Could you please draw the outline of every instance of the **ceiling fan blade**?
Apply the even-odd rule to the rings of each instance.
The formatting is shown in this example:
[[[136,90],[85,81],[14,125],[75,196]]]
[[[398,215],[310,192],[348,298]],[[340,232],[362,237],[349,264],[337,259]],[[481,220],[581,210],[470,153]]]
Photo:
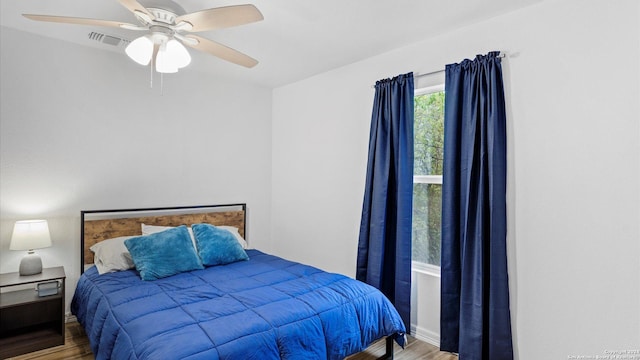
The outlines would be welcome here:
[[[193,27],[190,31],[197,32],[230,27],[246,24],[263,20],[264,18],[261,12],[253,4],[240,5],[221,7],[205,10],[183,15],[176,18],[176,25],[182,21],[190,23]]]
[[[133,13],[139,12],[147,15],[151,20],[155,19],[155,16],[148,11],[145,7],[141,5],[138,1],[134,0],[119,0],[120,4],[127,8],[127,9]]]
[[[106,20],[97,19],[81,18],[73,17],[57,16],[43,15],[27,14],[23,14],[23,16],[32,20],[50,22],[65,23],[70,24],[89,25],[93,26],[116,27],[137,27],[137,25],[130,24],[122,22]]]
[[[244,67],[251,68],[258,64],[258,61],[238,51],[216,42],[194,35],[184,35],[188,39],[193,39],[197,41],[184,41],[184,44],[193,48],[210,54],[225,60]]]

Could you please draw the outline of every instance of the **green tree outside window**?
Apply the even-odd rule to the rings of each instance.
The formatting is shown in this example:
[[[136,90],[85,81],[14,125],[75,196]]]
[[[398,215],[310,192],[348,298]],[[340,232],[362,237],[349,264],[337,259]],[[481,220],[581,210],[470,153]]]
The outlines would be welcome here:
[[[444,91],[414,96],[414,175],[418,176],[418,180],[414,179],[413,214],[413,252],[412,257],[414,261],[440,266],[441,211],[441,202],[442,192],[441,178],[443,169],[444,113],[444,101],[445,95]],[[419,175],[439,175],[439,183],[428,180],[420,180]]]

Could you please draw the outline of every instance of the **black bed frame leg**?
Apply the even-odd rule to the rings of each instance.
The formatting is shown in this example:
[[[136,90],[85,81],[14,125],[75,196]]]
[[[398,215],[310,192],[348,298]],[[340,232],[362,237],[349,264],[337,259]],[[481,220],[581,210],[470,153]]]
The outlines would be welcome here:
[[[377,359],[380,360],[393,360],[394,358],[394,340],[392,336],[387,336],[386,339],[385,354],[379,358]]]
[[[390,336],[386,338],[386,354],[385,352],[386,359],[391,360],[393,360],[394,356],[394,339]]]

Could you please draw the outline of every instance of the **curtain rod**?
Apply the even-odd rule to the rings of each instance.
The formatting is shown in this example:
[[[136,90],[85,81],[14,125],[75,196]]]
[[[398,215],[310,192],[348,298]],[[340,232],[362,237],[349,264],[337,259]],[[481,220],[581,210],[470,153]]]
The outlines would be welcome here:
[[[414,75],[414,79],[436,74],[440,73],[445,71],[445,69],[441,69],[441,70],[432,71],[427,73],[422,74]],[[506,54],[501,52],[497,57],[500,58],[505,58],[506,56]]]
[[[422,74],[414,75],[414,79],[423,77],[440,73],[445,71],[445,69],[441,69],[441,70],[432,71],[427,73]],[[505,58],[507,55],[505,53],[501,52],[498,56],[498,58]],[[375,84],[370,87],[375,88]]]

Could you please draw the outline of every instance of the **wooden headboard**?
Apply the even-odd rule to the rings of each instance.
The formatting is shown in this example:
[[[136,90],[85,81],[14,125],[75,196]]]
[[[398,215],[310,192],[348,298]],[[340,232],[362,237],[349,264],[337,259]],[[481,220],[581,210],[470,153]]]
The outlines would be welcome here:
[[[102,210],[93,210],[81,211],[81,273],[84,272],[85,265],[93,264],[93,254],[90,247],[101,241],[121,236],[142,235],[141,225],[173,226],[188,225],[199,223],[207,223],[215,225],[222,225],[233,226],[239,229],[239,234],[246,238],[246,203],[236,204],[175,207],[136,209]]]

